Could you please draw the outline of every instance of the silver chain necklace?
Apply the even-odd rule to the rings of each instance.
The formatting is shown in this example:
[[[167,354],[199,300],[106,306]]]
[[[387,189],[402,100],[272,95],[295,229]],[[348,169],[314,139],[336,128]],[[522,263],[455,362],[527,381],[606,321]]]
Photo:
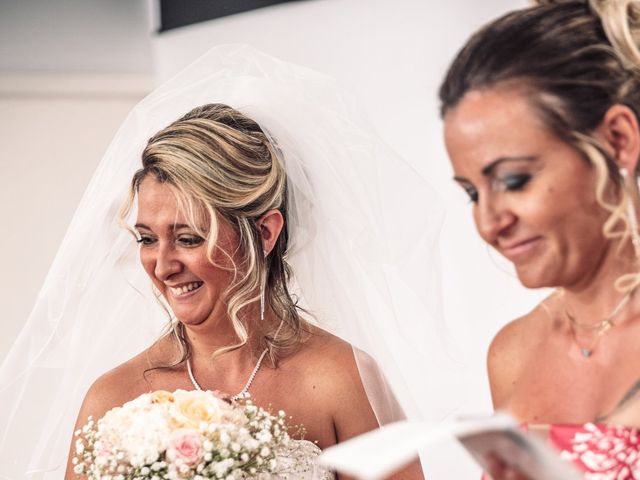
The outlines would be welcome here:
[[[265,356],[269,351],[269,346],[263,350],[245,385],[241,391],[233,396],[229,397],[229,400],[236,401],[250,397],[249,390],[261,366]],[[203,391],[202,387],[197,382],[193,374],[190,360],[188,357],[186,361],[188,375],[194,387],[197,391]],[[282,327],[284,322],[282,320],[274,336],[274,341]]]

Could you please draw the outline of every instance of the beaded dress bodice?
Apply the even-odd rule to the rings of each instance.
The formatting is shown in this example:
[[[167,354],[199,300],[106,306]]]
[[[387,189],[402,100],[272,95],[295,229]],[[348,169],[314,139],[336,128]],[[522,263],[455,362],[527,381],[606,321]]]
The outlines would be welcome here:
[[[317,445],[310,441],[306,440],[297,440],[291,439],[286,447],[282,447],[278,453],[278,474],[272,475],[266,475],[260,478],[265,480],[269,478],[285,478],[289,480],[335,480],[335,474],[330,470],[323,466],[317,465],[315,461],[322,451]]]

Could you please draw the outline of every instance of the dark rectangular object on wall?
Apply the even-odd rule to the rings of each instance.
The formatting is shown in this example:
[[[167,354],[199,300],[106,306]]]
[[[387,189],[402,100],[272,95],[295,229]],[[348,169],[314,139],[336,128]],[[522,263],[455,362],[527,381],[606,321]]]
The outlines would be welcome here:
[[[159,31],[161,32],[213,19],[248,11],[273,5],[302,0],[159,0],[160,20],[160,26]]]

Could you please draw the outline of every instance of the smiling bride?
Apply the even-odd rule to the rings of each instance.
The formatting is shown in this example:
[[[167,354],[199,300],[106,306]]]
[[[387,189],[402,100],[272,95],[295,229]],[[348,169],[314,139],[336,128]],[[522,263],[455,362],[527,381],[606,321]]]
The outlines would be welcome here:
[[[433,251],[423,248],[437,227],[439,203],[425,182],[386,146],[358,113],[358,106],[329,79],[317,73],[279,61],[245,47],[217,47],[143,100],[122,125],[86,192],[24,332],[0,372],[7,389],[0,393],[7,407],[0,417],[0,455],[13,460],[0,466],[0,475],[58,479],[74,429],[152,391],[211,391],[232,404],[248,400],[273,412],[285,410],[288,424],[304,427],[289,430],[292,440],[280,456],[289,478],[328,478],[334,474],[311,464],[322,449],[401,417],[412,408],[406,384],[416,381],[407,365],[424,368],[424,350],[412,347],[407,339],[426,345],[421,333],[433,332],[426,292],[430,286]],[[417,460],[397,477],[422,478],[422,471]],[[421,318],[421,329],[406,332],[402,318]],[[73,457],[78,453],[73,440],[65,478],[75,478]],[[403,361],[395,364],[385,359],[398,356],[403,351]],[[158,319],[169,318],[163,335]],[[411,197],[396,195],[401,185]]]

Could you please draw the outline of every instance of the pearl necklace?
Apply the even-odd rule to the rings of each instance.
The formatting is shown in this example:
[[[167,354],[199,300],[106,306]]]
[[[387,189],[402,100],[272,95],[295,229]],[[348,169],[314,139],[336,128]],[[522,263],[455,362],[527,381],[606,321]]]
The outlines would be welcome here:
[[[232,401],[236,401],[250,397],[249,390],[261,366],[265,356],[269,351],[269,346],[262,351],[262,352],[243,389],[238,393],[228,398]],[[192,384],[197,391],[203,391],[202,387],[197,382],[193,374],[190,360],[188,357],[186,361],[188,375]],[[284,321],[281,322],[274,336],[274,341],[283,326]]]
[[[257,373],[261,366],[263,360],[265,356],[269,350],[268,346],[261,354],[243,389],[238,393],[230,397],[229,396],[230,400],[235,401],[242,399],[248,398],[250,395],[248,391]],[[190,359],[187,359],[187,369],[189,377],[195,389],[199,391],[203,391],[200,385],[196,381],[192,371]]]

